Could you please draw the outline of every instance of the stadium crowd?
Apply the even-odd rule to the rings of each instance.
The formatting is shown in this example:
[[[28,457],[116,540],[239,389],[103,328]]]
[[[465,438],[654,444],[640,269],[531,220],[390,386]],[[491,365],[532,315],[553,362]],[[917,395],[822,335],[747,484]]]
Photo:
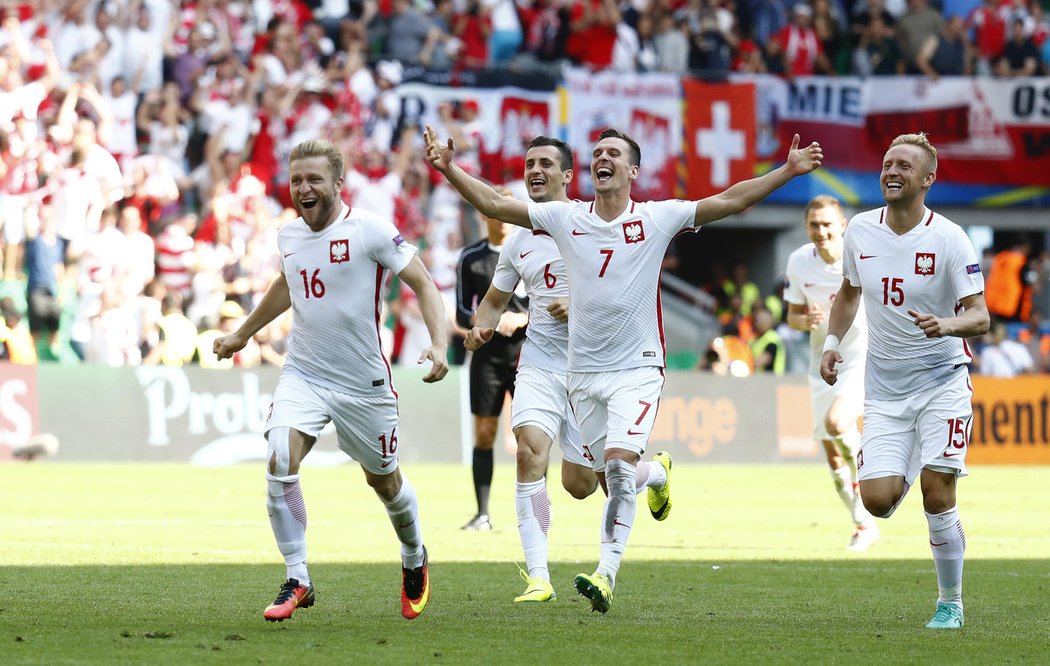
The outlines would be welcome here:
[[[449,303],[453,303],[458,251],[480,233],[457,196],[423,160],[418,127],[399,128],[397,87],[408,64],[442,71],[481,68],[551,69],[570,63],[597,70],[664,71],[720,79],[732,71],[801,75],[1050,75],[1050,23],[1039,0],[947,0],[942,8],[921,0],[468,0],[3,0],[0,4],[0,252],[2,263],[0,354],[17,363],[57,360],[117,365],[156,364],[226,367],[282,363],[289,319],[275,321],[233,358],[219,361],[210,352],[214,339],[233,329],[277,274],[276,229],[296,215],[287,194],[287,156],[296,142],[322,134],[343,149],[347,165],[344,200],[393,220],[407,240],[422,247],[423,259]],[[783,304],[778,294],[762,294],[741,267],[709,284],[725,334],[699,364],[722,372],[737,352],[747,367],[782,371],[804,366],[807,345],[783,325]],[[1035,306],[1005,316],[1015,333],[998,337],[1025,347],[1033,362],[1027,366],[1017,352],[988,355],[981,368],[1010,366],[1045,372],[1050,368],[1050,336],[1045,329],[1050,253],[1029,246],[1020,270],[1025,288],[1036,293]],[[411,291],[394,284],[387,301],[387,349],[414,364],[427,334]],[[455,137],[461,165],[477,167],[480,132],[476,103],[442,107],[440,134]],[[786,349],[787,360],[761,360],[768,344]],[[994,350],[1005,344],[992,337],[985,346]]]

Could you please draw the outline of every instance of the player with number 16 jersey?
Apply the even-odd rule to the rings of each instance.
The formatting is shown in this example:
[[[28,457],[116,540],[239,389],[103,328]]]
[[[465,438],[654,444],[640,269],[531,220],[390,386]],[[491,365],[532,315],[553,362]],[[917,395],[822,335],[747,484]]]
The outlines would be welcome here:
[[[416,248],[404,240],[392,223],[368,211],[343,205],[336,221],[319,233],[312,232],[301,217],[279,229],[278,239],[283,271],[289,287],[295,323],[283,372],[299,376],[343,393],[366,396],[389,394],[392,390],[390,370],[380,345],[377,324],[380,314],[382,289],[387,270],[399,274],[416,254]]]

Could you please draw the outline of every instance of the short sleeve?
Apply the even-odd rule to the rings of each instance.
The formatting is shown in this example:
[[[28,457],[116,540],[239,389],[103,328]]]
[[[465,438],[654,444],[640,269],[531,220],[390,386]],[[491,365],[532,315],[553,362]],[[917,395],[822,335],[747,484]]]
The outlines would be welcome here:
[[[513,293],[520,279],[520,275],[514,266],[512,260],[515,251],[514,246],[518,245],[513,241],[522,233],[529,233],[525,231],[515,231],[511,237],[501,248],[491,283],[492,287],[507,293]]]
[[[857,271],[853,238],[855,226],[852,219],[847,226],[844,236],[843,261],[843,276],[848,279],[851,286],[856,287],[860,287],[861,283],[858,271]]]
[[[376,216],[372,216],[368,222],[367,238],[371,256],[381,265],[398,275],[409,263],[416,253],[416,247],[407,242],[393,224]]]
[[[540,203],[528,202],[528,208],[530,220],[534,229],[544,231],[553,236],[561,232],[571,218],[572,204],[558,201]]]
[[[667,235],[672,237],[685,230],[694,230],[697,201],[676,199],[672,200],[659,201],[648,203],[653,212],[652,218],[656,221],[659,228]]]
[[[965,297],[984,292],[985,288],[983,274],[974,247],[962,229],[958,228],[954,238],[955,251],[953,253],[953,261],[950,267],[953,285],[957,301],[961,301]]]
[[[807,300],[804,293],[799,285],[795,273],[796,269],[795,255],[792,255],[789,259],[786,269],[785,278],[784,300],[789,304],[802,305],[807,305]]]

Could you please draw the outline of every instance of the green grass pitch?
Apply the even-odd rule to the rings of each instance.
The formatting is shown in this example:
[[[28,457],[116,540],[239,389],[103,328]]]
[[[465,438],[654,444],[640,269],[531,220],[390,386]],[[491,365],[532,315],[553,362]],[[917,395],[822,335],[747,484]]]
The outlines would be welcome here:
[[[181,465],[79,465],[7,464],[0,504],[0,663],[5,664],[644,664],[1030,664],[1050,662],[1050,487],[1046,468],[976,467],[960,484],[960,511],[969,537],[965,578],[966,628],[954,633],[923,629],[934,609],[936,586],[920,498],[915,491],[891,520],[880,522],[883,538],[866,554],[847,553],[850,524],[824,466],[675,466],[673,475],[673,511],[665,523],[652,522],[642,500],[610,613],[601,617],[571,587],[575,573],[592,571],[597,560],[600,495],[575,502],[552,480],[551,573],[559,600],[546,605],[514,605],[510,600],[524,589],[514,562],[522,562],[513,505],[513,468],[498,466],[492,498],[494,533],[464,533],[458,529],[472,514],[470,470],[459,466],[410,466],[404,469],[419,493],[424,533],[431,557],[432,601],[423,615],[410,623],[399,616],[399,550],[384,511],[355,466],[304,469],[303,484],[309,515],[308,543],[318,602],[280,625],[263,622],[260,612],[273,598],[285,574],[266,519],[262,466],[204,469]]]

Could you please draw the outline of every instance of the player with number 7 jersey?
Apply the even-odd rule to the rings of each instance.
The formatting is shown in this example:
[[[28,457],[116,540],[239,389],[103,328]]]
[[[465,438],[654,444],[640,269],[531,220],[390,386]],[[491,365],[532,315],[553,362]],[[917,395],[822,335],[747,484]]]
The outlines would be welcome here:
[[[819,166],[824,154],[816,141],[801,149],[795,134],[786,164],[757,178],[737,183],[718,195],[692,202],[678,201],[641,204],[631,201],[631,188],[639,173],[641,153],[638,143],[622,132],[611,128],[602,132],[592,150],[590,170],[596,193],[593,203],[526,203],[500,196],[493,188],[463,171],[453,160],[454,144],[450,138],[443,145],[429,125],[424,134],[428,160],[481,214],[551,235],[566,265],[573,313],[569,320],[568,387],[570,401],[579,423],[581,438],[595,458],[594,470],[608,491],[601,521],[600,559],[594,574],[580,573],[575,580],[577,590],[591,601],[592,610],[607,613],[634,518],[636,470],[654,423],[663,386],[664,354],[659,299],[659,280],[662,258],[671,239],[679,232],[744,211],[798,175],[805,175]]]
[[[572,372],[593,372],[664,366],[665,352],[659,299],[659,274],[667,246],[678,233],[694,230],[695,202],[674,200],[642,203],[631,201],[622,213],[611,221],[603,220],[594,210],[594,202],[556,202],[528,204],[534,230],[551,236],[561,249],[569,284],[586,284],[588,288],[576,290],[572,297],[573,315],[569,325],[569,347],[568,370]]]

